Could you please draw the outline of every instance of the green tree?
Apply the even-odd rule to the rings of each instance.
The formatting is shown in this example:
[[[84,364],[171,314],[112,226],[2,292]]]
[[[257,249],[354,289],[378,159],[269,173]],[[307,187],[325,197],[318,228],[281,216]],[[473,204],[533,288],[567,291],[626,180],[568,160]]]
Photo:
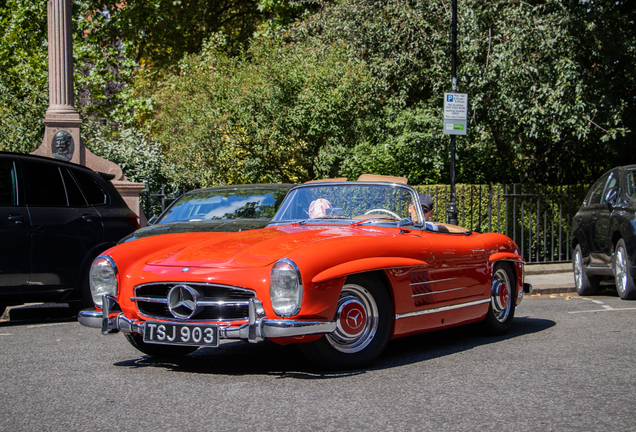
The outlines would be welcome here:
[[[460,87],[470,95],[472,132],[463,146],[463,158],[478,171],[487,172],[486,166],[497,167],[498,174],[490,173],[484,176],[485,181],[525,181],[554,184],[593,180],[602,170],[624,162],[614,157],[616,146],[622,146],[621,136],[629,131],[629,125],[622,120],[630,97],[614,88],[624,72],[605,70],[609,74],[600,78],[588,61],[593,58],[582,49],[591,35],[580,29],[592,27],[592,15],[582,14],[582,7],[594,15],[597,5],[593,2],[564,4],[558,1],[515,2],[505,1],[479,1],[462,11]],[[633,51],[634,36],[632,12],[631,24],[625,23],[624,40],[616,43],[627,52]],[[611,61],[612,53],[603,53],[604,61]],[[617,9],[625,5],[620,2],[613,2]],[[611,14],[607,14],[607,23],[612,21]],[[475,160],[482,160],[482,164],[475,164]],[[474,173],[468,179],[475,181]],[[627,64],[634,65],[633,58]]]
[[[180,74],[172,76],[153,97],[157,109],[153,129],[168,158],[178,169],[178,175],[192,183],[204,185],[216,183],[274,181],[295,182],[336,175],[342,162],[356,143],[365,141],[374,135],[377,101],[375,83],[363,63],[348,61],[338,44],[327,53],[319,55],[303,47],[298,47],[263,38],[255,41],[243,58],[231,58],[211,45],[199,56],[188,57],[181,65]]]
[[[46,1],[24,3],[14,0],[8,0],[0,5],[0,150],[28,152],[34,150],[41,143],[44,127],[42,120],[48,103],[47,55],[46,34]]]
[[[470,95],[470,134],[458,140],[458,180],[469,182],[489,181],[560,182],[590,181],[609,166],[635,160],[626,151],[634,115],[633,75],[635,38],[633,9],[624,1],[561,2],[556,0],[516,1],[463,1],[459,0],[459,88]],[[350,57],[366,61],[375,78],[384,82],[384,118],[377,123],[384,126],[385,138],[374,143],[363,143],[354,160],[346,162],[349,175],[367,171],[395,172],[395,166],[404,167],[412,181],[430,182],[440,178],[440,162],[448,159],[448,138],[437,132],[441,126],[442,93],[450,89],[450,8],[443,2],[422,2],[343,0],[328,3],[317,13],[298,25],[290,39],[316,47],[328,47],[337,39],[343,39]],[[447,161],[441,177],[448,179]],[[616,48],[607,49],[613,40]]]
[[[102,10],[107,17],[100,35],[112,44],[120,43],[125,54],[140,63],[153,67],[153,72],[161,72],[164,68],[175,66],[185,54],[197,54],[202,48],[203,42],[213,34],[222,33],[228,40],[226,47],[230,52],[238,52],[245,47],[264,18],[258,3],[253,0],[131,0],[123,2],[116,0],[91,0],[94,9]]]

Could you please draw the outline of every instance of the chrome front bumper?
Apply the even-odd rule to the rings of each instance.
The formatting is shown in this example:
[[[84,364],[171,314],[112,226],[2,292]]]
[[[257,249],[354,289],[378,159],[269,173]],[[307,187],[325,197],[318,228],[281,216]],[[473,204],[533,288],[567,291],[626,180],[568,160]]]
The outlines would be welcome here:
[[[250,300],[249,309],[249,321],[239,326],[219,326],[219,338],[224,339],[242,339],[254,343],[271,338],[292,337],[308,335],[332,333],[336,328],[336,321],[319,321],[271,320],[266,318],[261,302],[255,298]],[[90,309],[80,311],[78,318],[79,323],[88,327],[101,328],[103,335],[120,332],[138,334],[144,334],[145,321],[130,320],[121,312],[113,310],[119,306],[113,296],[103,295],[103,303],[104,307],[101,311]]]

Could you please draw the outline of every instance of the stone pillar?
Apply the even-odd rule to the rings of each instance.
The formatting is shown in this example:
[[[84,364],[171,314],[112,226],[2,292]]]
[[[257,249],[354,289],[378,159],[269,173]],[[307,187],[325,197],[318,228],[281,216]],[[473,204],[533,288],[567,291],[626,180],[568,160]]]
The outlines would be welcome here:
[[[79,164],[86,164],[81,159],[79,126],[82,122],[79,115],[74,106],[73,60],[72,45],[72,29],[71,0],[49,0],[47,4],[49,75],[49,105],[44,119],[45,129],[43,144],[33,153]]]
[[[49,76],[49,105],[44,119],[45,131],[42,145],[32,153],[34,154],[71,162],[86,166],[94,170],[115,175],[113,183],[129,206],[140,218],[140,222],[145,225],[146,219],[141,210],[139,199],[140,192],[144,190],[144,184],[128,182],[118,165],[93,154],[87,150],[81,140],[79,128],[82,122],[74,104],[73,58],[72,35],[72,0],[47,0]]]

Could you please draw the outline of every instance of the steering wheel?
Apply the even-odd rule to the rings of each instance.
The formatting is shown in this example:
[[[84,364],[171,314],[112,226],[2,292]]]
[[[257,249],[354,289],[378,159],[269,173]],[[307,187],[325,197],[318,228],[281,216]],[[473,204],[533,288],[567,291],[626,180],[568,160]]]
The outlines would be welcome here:
[[[400,220],[400,216],[395,213],[391,211],[384,209],[379,208],[377,209],[372,209],[364,213],[366,215],[368,215],[375,212],[379,212],[388,214],[398,220]]]

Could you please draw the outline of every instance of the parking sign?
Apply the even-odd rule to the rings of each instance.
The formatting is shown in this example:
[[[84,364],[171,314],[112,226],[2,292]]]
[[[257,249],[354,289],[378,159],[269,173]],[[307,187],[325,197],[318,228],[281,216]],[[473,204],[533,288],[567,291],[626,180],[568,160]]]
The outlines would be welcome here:
[[[465,135],[467,130],[468,95],[464,93],[444,93],[444,123],[443,130],[445,134],[460,135]]]

